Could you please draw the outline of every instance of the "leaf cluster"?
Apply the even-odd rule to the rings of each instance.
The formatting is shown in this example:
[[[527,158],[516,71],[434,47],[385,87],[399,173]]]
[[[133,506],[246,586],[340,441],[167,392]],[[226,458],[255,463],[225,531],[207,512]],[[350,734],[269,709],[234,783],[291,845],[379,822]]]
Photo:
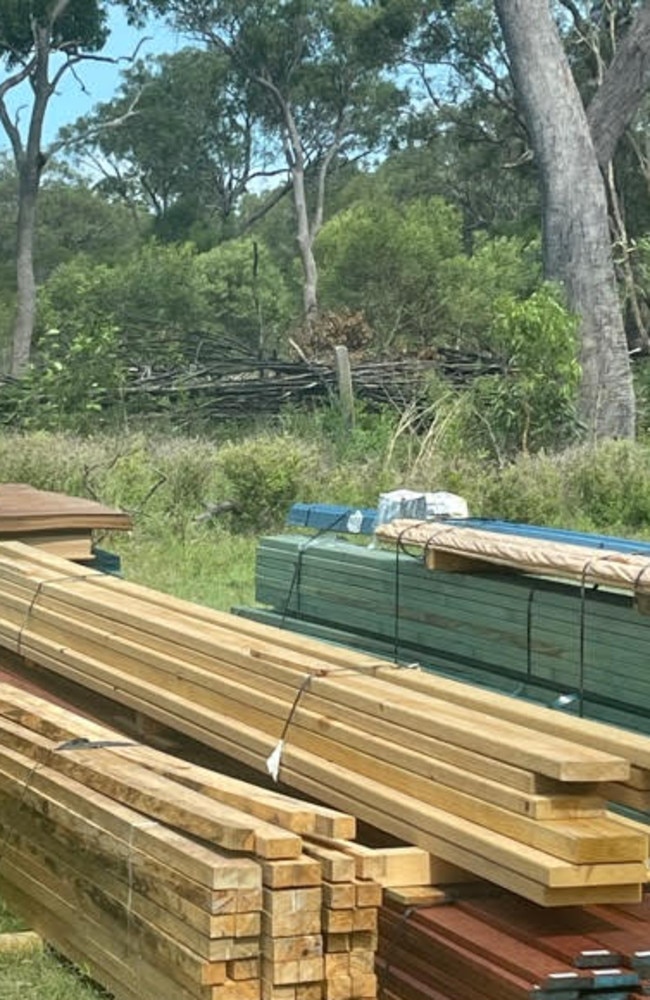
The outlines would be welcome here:
[[[56,0],[3,0],[0,4],[0,57],[6,58],[10,66],[25,61],[34,49],[34,25],[49,29],[52,48],[75,52],[81,50],[96,52],[103,47],[108,37],[107,4],[98,0],[69,0],[60,13],[56,14]]]

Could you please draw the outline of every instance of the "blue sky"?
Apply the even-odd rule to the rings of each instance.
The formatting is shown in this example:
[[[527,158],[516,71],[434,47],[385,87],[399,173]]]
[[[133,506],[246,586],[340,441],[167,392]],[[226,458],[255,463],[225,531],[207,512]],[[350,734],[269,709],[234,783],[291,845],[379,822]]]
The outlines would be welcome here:
[[[109,100],[115,93],[119,85],[121,72],[129,63],[123,59],[133,54],[140,41],[139,56],[174,51],[191,43],[158,20],[152,21],[144,31],[137,31],[128,25],[122,12],[113,7],[110,19],[111,35],[102,55],[121,61],[114,63],[103,63],[91,62],[78,64],[78,80],[70,73],[66,74],[57,92],[50,101],[44,128],[44,147],[54,139],[60,127],[87,113],[98,103]],[[27,114],[28,91],[17,89],[7,102],[15,115],[23,105]],[[4,131],[0,130],[0,149],[8,149],[8,143]]]

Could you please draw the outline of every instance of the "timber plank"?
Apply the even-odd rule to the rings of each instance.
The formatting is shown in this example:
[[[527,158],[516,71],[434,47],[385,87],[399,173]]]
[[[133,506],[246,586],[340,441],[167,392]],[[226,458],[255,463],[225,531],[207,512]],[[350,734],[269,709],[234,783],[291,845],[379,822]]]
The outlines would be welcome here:
[[[395,835],[412,839],[415,834],[421,846],[445,859],[473,871],[482,872],[489,868],[488,876],[506,886],[538,900],[556,899],[552,906],[578,901],[576,897],[580,891],[593,900],[593,888],[600,882],[603,887],[597,889],[609,898],[627,893],[627,898],[636,898],[628,885],[620,886],[621,881],[629,883],[639,881],[639,866],[594,865],[587,873],[581,869],[569,866],[563,869],[562,879],[569,879],[568,889],[577,878],[579,886],[572,886],[579,891],[559,893],[563,902],[558,901],[558,895],[546,890],[536,879],[550,877],[555,881],[560,877],[555,858],[552,862],[554,874],[545,872],[547,856],[543,856],[544,862],[532,867],[533,877],[508,869],[507,861],[502,870],[481,856],[482,847],[477,847],[476,855],[458,845],[455,832],[450,828],[450,839],[446,840],[413,827],[405,822],[398,806],[399,817],[387,817],[378,811],[375,800],[371,796],[371,804],[363,804],[358,813],[374,825],[391,829]],[[174,724],[188,734],[218,748],[224,749],[222,734],[229,724],[225,717],[220,717],[217,726],[215,717],[192,706],[191,722],[176,714]],[[322,780],[318,767],[315,780],[303,774],[290,772],[290,783],[310,794],[322,794]],[[339,802],[349,804],[349,792],[345,784],[343,793],[335,792],[331,780],[333,774],[343,770],[330,765],[327,770],[329,780],[328,799],[334,806]],[[520,850],[511,850],[508,843],[507,855],[498,855],[508,859],[517,866],[527,869],[528,863]],[[150,707],[151,714],[165,722],[170,719],[156,706],[161,703],[159,696]],[[207,729],[196,727],[197,715],[206,715]],[[620,882],[606,893],[603,883],[615,878]],[[69,676],[74,674],[67,660],[62,666],[62,672]],[[177,714],[182,707],[182,701],[176,697],[172,703]],[[114,682],[107,685],[106,693],[111,694],[114,690]],[[395,795],[390,795],[391,808],[395,810]],[[240,735],[243,728],[240,724],[235,730]],[[288,764],[293,752],[288,748]],[[583,885],[586,878],[591,882],[591,886]],[[369,782],[363,782],[366,790]],[[470,825],[473,834],[476,830]]]
[[[183,761],[140,743],[111,749],[112,754],[146,767],[218,801],[222,801],[274,825],[302,834],[319,832],[332,837],[352,838],[355,834],[355,820],[321,806],[311,806],[288,797]],[[9,685],[0,684],[0,713],[8,719],[51,740],[61,742],[81,737],[120,742],[120,733],[86,720],[82,722],[73,713],[23,692],[19,693]]]
[[[501,720],[495,725],[489,717],[462,708],[457,703],[443,702],[431,695],[428,714],[420,709],[420,701],[403,691],[397,696],[374,678],[339,676],[334,679],[316,676],[311,683],[311,690],[371,714],[381,713],[382,717],[417,732],[429,733],[506,762],[511,761],[562,781],[625,780],[630,769],[624,760],[611,758],[595,749],[591,751],[546,734],[537,734],[535,740],[522,747],[522,728]],[[23,629],[23,647],[31,633],[29,629]],[[271,707],[277,701],[269,697],[265,700]],[[246,701],[245,688],[239,696]],[[220,678],[220,685],[226,685],[225,679]],[[434,724],[430,717],[436,711]]]
[[[48,767],[59,771],[143,813],[230,850],[254,852],[261,857],[294,857],[300,855],[301,840],[260,821],[252,822],[246,814],[225,805],[214,808],[210,800],[193,791],[119,759],[108,750],[59,750],[57,744],[5,719],[0,719],[0,762],[5,759],[9,746]]]

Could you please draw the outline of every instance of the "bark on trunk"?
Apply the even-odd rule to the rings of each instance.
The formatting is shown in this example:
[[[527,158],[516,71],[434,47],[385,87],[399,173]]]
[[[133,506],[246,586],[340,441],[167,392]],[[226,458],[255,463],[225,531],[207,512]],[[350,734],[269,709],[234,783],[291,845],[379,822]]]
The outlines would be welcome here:
[[[36,285],[34,271],[34,241],[39,180],[37,171],[24,168],[19,179],[19,202],[17,226],[17,254],[16,258],[17,294],[16,312],[14,321],[12,339],[11,374],[15,377],[19,377],[25,373],[29,365],[36,312]]]
[[[303,303],[305,320],[308,328],[318,315],[317,288],[318,279],[317,267],[313,251],[313,241],[309,218],[305,187],[304,170],[294,164],[292,175],[294,204],[296,213],[297,225],[297,238],[303,271]]]
[[[617,48],[616,53],[604,76],[603,80],[589,106],[587,114],[598,161],[603,169],[612,161],[617,144],[637,110],[650,84],[650,0],[646,0]]]
[[[635,428],[635,406],[629,359],[611,252],[606,193],[581,99],[574,81],[547,0],[496,0],[496,7],[506,44],[517,94],[523,108],[540,171],[542,188],[544,258],[546,277],[565,284],[569,305],[580,317],[582,380],[580,398],[580,415],[591,438],[633,437]]]

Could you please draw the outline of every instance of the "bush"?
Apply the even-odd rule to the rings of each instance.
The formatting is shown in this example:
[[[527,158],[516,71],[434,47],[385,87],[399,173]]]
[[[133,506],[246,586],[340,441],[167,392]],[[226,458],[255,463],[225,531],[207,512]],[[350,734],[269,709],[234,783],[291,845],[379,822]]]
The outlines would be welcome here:
[[[316,449],[302,441],[282,435],[277,437],[257,437],[239,444],[233,444],[221,450],[218,456],[218,464],[226,479],[227,498],[236,506],[236,517],[232,523],[242,530],[266,531],[281,526],[292,502],[315,498],[313,490],[318,477],[319,460]]]

